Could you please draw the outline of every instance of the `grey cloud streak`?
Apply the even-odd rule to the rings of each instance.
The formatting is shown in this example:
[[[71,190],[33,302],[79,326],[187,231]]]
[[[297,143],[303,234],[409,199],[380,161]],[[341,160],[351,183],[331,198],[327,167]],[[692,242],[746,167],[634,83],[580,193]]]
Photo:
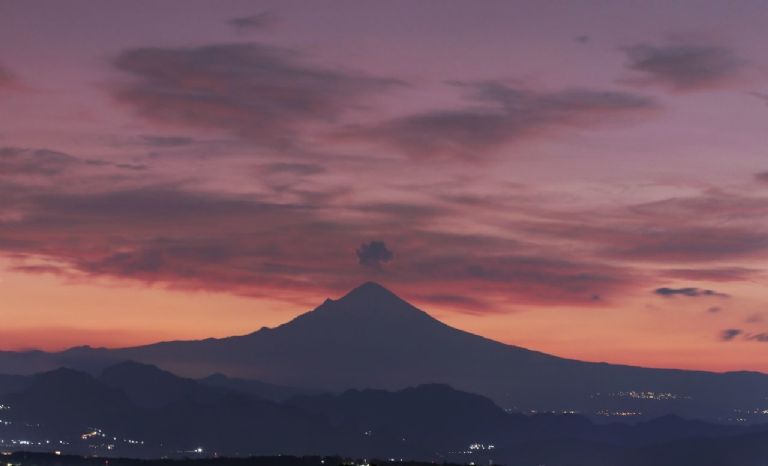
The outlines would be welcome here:
[[[657,45],[642,43],[623,48],[629,61],[628,68],[641,76],[634,81],[642,85],[655,85],[676,92],[691,92],[728,86],[737,79],[749,63],[727,47],[695,44],[673,44]]]
[[[375,77],[306,63],[301,55],[292,50],[261,44],[238,43],[179,48],[146,47],[126,50],[120,53],[113,62],[115,68],[131,78],[113,89],[113,95],[118,101],[132,108],[141,116],[152,121],[195,128],[206,128],[232,133],[242,138],[263,144],[281,146],[292,145],[300,130],[308,125],[332,121],[346,111],[361,105],[364,98],[400,85],[398,80]]]
[[[435,110],[404,116],[373,125],[350,127],[337,133],[340,139],[374,142],[393,148],[413,158],[447,157],[468,160],[478,159],[503,145],[571,130],[581,130],[615,124],[629,118],[646,115],[659,108],[651,98],[631,93],[588,89],[569,89],[549,92],[513,87],[504,83],[490,81],[477,83],[454,83],[458,88],[466,92],[475,105],[456,109]]]

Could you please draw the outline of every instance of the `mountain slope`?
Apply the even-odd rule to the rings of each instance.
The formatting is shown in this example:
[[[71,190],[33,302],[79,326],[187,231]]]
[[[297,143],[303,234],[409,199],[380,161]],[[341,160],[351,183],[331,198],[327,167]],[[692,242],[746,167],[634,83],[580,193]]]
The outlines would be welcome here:
[[[502,344],[449,327],[410,305],[379,285],[368,282],[337,301],[328,300],[316,309],[274,329],[263,329],[250,335],[197,342],[169,342],[115,352],[130,359],[143,360],[184,372],[192,368],[199,372],[204,365],[211,365],[230,375],[258,378],[290,386],[312,386],[329,390],[370,387],[391,389],[427,383],[447,383],[453,385],[461,379],[473,379],[476,387],[499,379],[499,370],[489,371],[489,361],[503,361],[520,369],[558,360],[554,357]],[[473,388],[461,383],[462,388]]]
[[[273,329],[265,328],[248,335],[219,339],[159,343],[146,346],[114,350],[81,348],[46,356],[50,365],[64,364],[93,370],[119,361],[133,360],[156,365],[186,377],[203,377],[213,373],[223,373],[230,377],[251,378],[291,387],[309,387],[329,391],[340,391],[352,388],[398,389],[414,385],[439,383],[490,397],[503,407],[522,410],[563,410],[607,414],[641,413],[645,418],[674,413],[690,417],[725,420],[741,417],[733,410],[754,411],[749,421],[762,421],[768,382],[768,376],[756,373],[716,373],[643,368],[568,360],[497,342],[450,327],[409,304],[378,284],[367,282],[338,300],[327,300],[317,308]],[[19,364],[12,354],[0,355],[0,372],[4,372],[4,362]],[[31,358],[39,364],[45,357],[37,354],[15,356]]]

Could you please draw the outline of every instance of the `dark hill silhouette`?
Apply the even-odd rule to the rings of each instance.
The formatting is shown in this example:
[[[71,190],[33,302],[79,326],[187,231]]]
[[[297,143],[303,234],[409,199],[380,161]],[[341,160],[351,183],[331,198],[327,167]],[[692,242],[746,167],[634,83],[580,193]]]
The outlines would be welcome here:
[[[498,342],[450,327],[411,305],[380,285],[367,282],[338,300],[329,299],[315,309],[275,328],[265,328],[247,335],[219,339],[167,342],[138,347],[112,350],[82,347],[59,353],[0,353],[0,373],[7,367],[18,369],[20,360],[34,363],[33,368],[45,363],[52,367],[64,365],[92,370],[120,361],[133,360],[155,365],[185,377],[203,377],[213,373],[221,373],[233,378],[254,379],[288,387],[309,387],[326,391],[341,391],[352,388],[398,389],[416,385],[439,383],[487,396],[505,408],[544,411],[575,411],[587,413],[640,412],[647,418],[673,413],[689,417],[724,420],[734,417],[734,411],[761,408],[768,389],[768,375],[745,372],[720,374],[707,372],[644,368],[569,360]],[[664,393],[665,398],[631,397],[630,392]],[[761,421],[760,414],[750,421]]]
[[[24,431],[24,437],[65,440],[64,445],[74,445],[75,452],[87,451],[88,445],[103,443],[125,445],[125,439],[141,439],[142,445],[130,444],[133,453],[142,456],[160,455],[183,450],[202,444],[232,453],[243,451],[265,454],[292,451],[300,452],[310,444],[309,434],[318,435],[326,431],[324,420],[291,406],[276,403],[224,389],[206,386],[190,379],[181,378],[152,366],[130,362],[105,368],[99,379],[87,373],[70,369],[60,369],[27,377],[25,386],[18,392],[0,396],[0,403],[11,407],[2,417],[9,421],[12,434],[20,433],[19,427],[32,426],[32,431]],[[99,431],[95,438],[81,439],[82,433]]]
[[[200,384],[193,380],[180,377],[151,365],[127,361],[104,369],[100,375],[99,380],[111,387],[123,390],[134,403],[143,407],[159,407],[182,402],[215,403],[227,395],[229,391],[223,388],[212,387]]]
[[[323,393],[322,391],[305,388],[298,388],[268,383],[253,379],[233,378],[220,373],[216,373],[196,380],[201,384],[239,392],[273,401],[282,401],[296,396],[305,395],[311,395]]]
[[[768,450],[768,444],[763,436],[742,436],[737,438],[717,439],[701,439],[672,442],[662,446],[656,445],[640,448],[622,448],[611,445],[593,444],[570,440],[523,445],[508,452],[509,462],[504,464],[516,466],[582,466],[617,466],[682,465],[711,466],[764,466]],[[148,460],[125,458],[113,458],[108,461],[113,466],[343,466],[368,463],[373,466],[391,463],[390,459],[351,458],[322,456],[300,457],[281,455],[277,456],[241,457],[223,457],[206,459]],[[33,464],[39,466],[104,466],[104,458],[86,456],[58,455],[43,453],[20,452],[8,456],[5,460],[12,464]],[[401,466],[433,466],[435,461],[406,461],[396,461]],[[454,458],[455,463],[441,463],[447,466],[466,465],[465,458]]]
[[[403,439],[410,440],[410,447],[420,448],[425,445],[445,451],[479,440],[493,444],[503,442],[510,433],[524,430],[532,424],[526,416],[506,413],[487,398],[459,391],[445,385],[430,384],[394,392],[379,390],[350,390],[338,395],[324,395],[297,397],[287,403],[327,419],[332,427],[362,441],[369,448],[376,447],[371,454],[401,454]],[[358,449],[359,454],[366,453]]]
[[[27,377],[19,375],[0,375],[0,396],[19,391],[24,388],[27,384],[29,379]]]
[[[360,457],[414,458],[436,461],[492,461],[510,464],[639,464],[626,461],[640,453],[644,459],[665,453],[677,458],[673,464],[699,464],[686,461],[700,458],[701,439],[707,439],[706,449],[721,460],[729,455],[751,461],[764,450],[760,443],[768,441],[768,426],[730,426],[684,420],[674,415],[635,425],[598,425],[579,415],[525,415],[507,413],[487,398],[435,383],[396,391],[370,390],[349,390],[340,394],[305,395],[277,403],[225,390],[210,399],[201,400],[187,395],[211,389],[194,380],[184,379],[143,364],[123,363],[105,369],[101,378],[70,369],[62,369],[28,377],[24,390],[0,397],[0,402],[12,406],[2,417],[12,421],[10,433],[17,436],[16,426],[23,428],[24,439],[53,439],[57,448],[69,453],[84,453],[111,456],[189,456],[191,449],[202,445],[209,454],[229,455],[270,454],[337,454]],[[139,406],[125,393],[157,382],[164,397],[150,399],[153,407]],[[728,454],[723,448],[746,448]],[[138,399],[145,401],[147,395],[143,388]],[[36,448],[51,449],[45,441]],[[562,462],[566,457],[578,459],[572,463]],[[0,432],[9,433],[7,426],[0,426]],[[97,435],[80,437],[86,431]],[[141,439],[129,444],[125,439]]]
[[[73,430],[82,430],[97,425],[112,425],[122,419],[125,413],[132,409],[133,405],[123,391],[104,385],[89,375],[72,369],[62,368],[29,377],[24,387],[21,391],[4,395],[0,398],[0,403],[11,406],[6,417],[32,424],[43,423],[50,432],[58,434]]]

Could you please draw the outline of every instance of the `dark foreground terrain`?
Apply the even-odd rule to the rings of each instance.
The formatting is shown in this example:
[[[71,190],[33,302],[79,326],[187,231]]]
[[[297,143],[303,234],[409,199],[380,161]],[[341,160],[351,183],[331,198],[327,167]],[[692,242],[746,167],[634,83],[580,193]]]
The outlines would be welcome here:
[[[375,466],[394,462],[390,460],[374,460],[345,458],[334,456],[329,457],[311,456],[269,456],[238,458],[229,457],[194,459],[167,459],[147,460],[127,458],[113,458],[87,457],[72,455],[60,455],[47,453],[18,452],[4,454],[2,458],[2,464],[18,466],[103,466],[107,464],[111,466],[364,466]],[[395,462],[401,466],[431,466],[435,463],[412,461],[399,461]]]
[[[768,464],[768,425],[729,425],[690,420],[672,415],[635,423],[595,423],[583,415],[542,413],[527,415],[505,411],[485,397],[452,389],[445,385],[425,385],[397,391],[351,390],[338,394],[300,394],[281,401],[271,401],[248,393],[175,376],[152,366],[129,362],[107,368],[97,376],[64,368],[16,381],[0,399],[0,452],[29,451],[0,457],[0,466],[92,464],[159,464],[154,458],[195,459],[195,465],[222,464],[304,465],[320,459],[304,455],[356,458],[385,458],[387,463],[410,459],[433,463],[526,466],[680,466],[755,466]]]
[[[746,439],[737,439],[725,446],[718,442],[712,443],[706,440],[667,445],[651,448],[606,450],[587,444],[577,446],[568,442],[560,442],[550,445],[531,445],[516,452],[519,456],[510,459],[506,466],[686,466],[755,466],[768,464],[768,445],[751,443]],[[48,453],[18,452],[13,453],[5,452],[1,458],[3,466],[378,466],[390,465],[407,466],[431,466],[438,463],[447,466],[463,464],[492,465],[493,461],[457,463],[417,461],[394,459],[381,459],[347,458],[336,456],[268,456],[165,459],[145,459],[89,457]]]

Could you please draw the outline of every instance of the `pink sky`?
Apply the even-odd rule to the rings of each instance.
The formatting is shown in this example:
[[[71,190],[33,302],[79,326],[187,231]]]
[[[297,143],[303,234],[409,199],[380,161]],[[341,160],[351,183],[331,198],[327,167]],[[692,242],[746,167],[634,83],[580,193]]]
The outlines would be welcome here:
[[[764,52],[768,11],[761,2],[421,2],[165,1],[26,1],[0,3],[0,304],[2,349],[59,349],[76,345],[123,346],[162,340],[228,336],[279,324],[366,280],[376,280],[447,323],[498,340],[568,357],[667,367],[768,371],[768,309],[766,295],[768,246],[767,69]]]

